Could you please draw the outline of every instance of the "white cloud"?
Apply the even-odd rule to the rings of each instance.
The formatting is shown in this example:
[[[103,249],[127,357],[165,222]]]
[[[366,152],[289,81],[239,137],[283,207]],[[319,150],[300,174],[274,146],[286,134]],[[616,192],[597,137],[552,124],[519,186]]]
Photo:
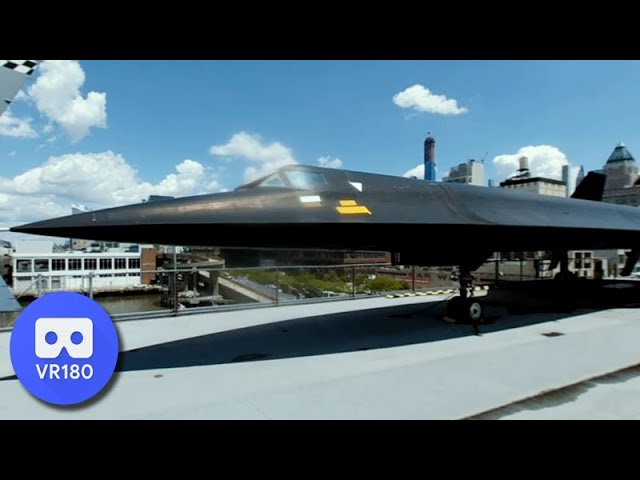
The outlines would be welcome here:
[[[290,148],[278,142],[274,142],[267,144],[262,142],[261,137],[257,134],[250,134],[243,131],[233,135],[227,143],[222,145],[213,145],[208,152],[215,156],[242,159],[252,163],[245,169],[244,176],[246,182],[252,181],[273,171],[283,166],[297,163]]]
[[[181,196],[204,193],[212,193],[220,189],[217,175],[209,171],[201,163],[188,159],[175,166],[175,173],[167,174],[157,185],[141,180],[136,170],[120,155],[108,151],[103,153],[69,154],[50,158],[43,164],[10,179],[0,177],[0,223],[15,222],[22,222],[70,214],[71,203],[82,203],[94,208],[100,208],[141,202],[150,195],[158,195]]]
[[[80,90],[85,82],[85,72],[76,60],[48,60],[41,63],[38,69],[39,74],[36,80],[28,89],[28,94],[34,101],[37,109],[51,121],[60,125],[67,133],[73,142],[79,141],[90,133],[91,128],[106,128],[107,115],[106,110],[106,93],[101,93],[90,91],[84,98]]]
[[[2,194],[4,201],[0,203],[0,225],[9,227],[34,220],[39,220],[61,216],[71,214],[70,208],[66,208],[56,201],[55,195],[33,195],[27,196],[12,194]]]
[[[320,167],[331,168],[337,169],[341,168],[343,163],[341,159],[337,158],[332,159],[330,156],[321,156],[317,161]]]
[[[206,187],[206,191],[214,191],[219,190],[220,186],[217,178],[207,178],[204,166],[198,162],[188,159],[176,166],[177,175],[173,173],[168,175],[156,186],[144,183],[137,186],[145,191],[147,190],[159,195],[182,196],[195,193],[204,193],[202,188]]]
[[[403,174],[403,177],[409,178],[414,176],[418,178],[419,179],[424,179],[425,170],[424,165],[425,164],[420,164],[415,167],[409,170]]]
[[[422,112],[446,115],[458,115],[468,112],[467,108],[458,106],[457,100],[453,99],[449,99],[444,95],[438,95],[433,93],[427,88],[419,84],[416,84],[400,92],[393,96],[393,103],[402,108],[407,108]]]
[[[568,164],[567,156],[556,147],[547,145],[538,145],[536,146],[527,146],[520,148],[515,154],[505,154],[496,156],[493,161],[496,171],[496,177],[497,181],[501,181],[516,173],[519,167],[519,161],[520,157],[527,157],[530,171],[532,175],[561,180],[562,176],[562,166]]]
[[[6,110],[0,117],[0,135],[5,136],[19,138],[35,138],[38,136],[35,130],[31,126],[32,118],[17,118],[12,116],[10,110]]]

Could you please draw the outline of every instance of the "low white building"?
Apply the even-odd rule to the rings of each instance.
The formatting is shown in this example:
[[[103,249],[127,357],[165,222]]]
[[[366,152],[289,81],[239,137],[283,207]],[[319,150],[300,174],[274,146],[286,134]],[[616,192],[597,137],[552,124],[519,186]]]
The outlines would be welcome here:
[[[500,188],[509,189],[530,192],[544,195],[562,197],[567,197],[567,188],[564,182],[558,180],[539,177],[528,177],[526,178],[510,179],[500,183]]]
[[[142,248],[132,252],[114,252],[110,251],[96,253],[77,251],[72,251],[61,253],[31,253],[15,252],[12,259],[13,273],[12,291],[16,295],[35,295],[58,290],[79,292],[122,291],[134,288],[140,288],[142,283],[141,262]]]
[[[567,184],[563,181],[548,178],[538,177],[532,177],[530,171],[527,157],[521,157],[519,160],[520,167],[516,173],[511,177],[500,183],[500,188],[523,191],[544,195],[563,197],[567,197]]]

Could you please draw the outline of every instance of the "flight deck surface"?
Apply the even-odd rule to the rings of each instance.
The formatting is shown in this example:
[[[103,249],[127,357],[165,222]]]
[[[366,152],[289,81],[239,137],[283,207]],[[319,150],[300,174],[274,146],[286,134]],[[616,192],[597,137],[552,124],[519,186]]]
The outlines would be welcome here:
[[[8,356],[9,332],[0,335],[0,418],[27,419],[435,419],[459,419],[493,414],[492,418],[624,418],[640,418],[640,406],[627,402],[639,382],[632,371],[614,391],[603,392],[609,399],[621,396],[620,410],[616,411],[615,402],[602,411],[582,394],[564,396],[554,402],[527,407],[523,400],[640,364],[640,311],[634,308],[512,315],[493,307],[494,323],[481,326],[477,336],[469,325],[447,323],[442,317],[446,295],[426,297],[376,298],[193,315],[117,323],[123,352],[113,379],[104,393],[87,405],[68,409],[51,407],[35,399],[15,379]],[[582,389],[596,400],[600,399],[599,390]],[[522,405],[517,410],[498,410],[511,405]]]

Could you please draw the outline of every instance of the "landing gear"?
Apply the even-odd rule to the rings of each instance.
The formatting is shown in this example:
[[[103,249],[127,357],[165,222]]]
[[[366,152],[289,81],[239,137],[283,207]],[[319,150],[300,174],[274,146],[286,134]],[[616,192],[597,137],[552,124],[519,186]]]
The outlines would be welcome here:
[[[555,275],[554,278],[555,280],[565,282],[573,282],[577,279],[577,275],[569,270],[568,253],[567,251],[561,251],[557,252],[553,252],[551,266],[549,267],[553,270],[560,266],[560,272]]]
[[[557,297],[554,303],[555,308],[567,312],[571,312],[575,311],[578,305],[578,300],[584,296],[584,286],[576,273],[570,271],[569,266],[569,262],[568,251],[553,251],[552,260],[550,267],[553,269],[560,267],[560,271],[554,277],[555,284],[554,293]]]
[[[474,279],[469,272],[461,271],[459,276],[460,286],[460,296],[455,297],[448,302],[446,312],[446,316],[456,322],[463,323],[470,323],[475,326],[480,323],[483,323],[484,317],[484,309],[482,303],[473,296],[473,288],[472,284]]]
[[[630,276],[634,269],[640,258],[640,249],[635,248],[630,251],[626,251],[627,259],[625,265],[621,273],[621,276],[626,277]]]

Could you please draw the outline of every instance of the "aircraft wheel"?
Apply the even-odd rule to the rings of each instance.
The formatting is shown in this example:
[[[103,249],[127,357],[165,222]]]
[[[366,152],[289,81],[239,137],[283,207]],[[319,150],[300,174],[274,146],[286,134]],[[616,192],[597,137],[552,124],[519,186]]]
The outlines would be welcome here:
[[[483,318],[484,309],[482,303],[473,298],[464,299],[460,297],[454,297],[448,302],[447,307],[446,314],[448,317],[461,322],[470,323],[481,323]]]
[[[482,304],[478,301],[474,299],[467,299],[466,312],[470,320],[474,323],[479,323],[482,321],[483,313],[483,309]]]

